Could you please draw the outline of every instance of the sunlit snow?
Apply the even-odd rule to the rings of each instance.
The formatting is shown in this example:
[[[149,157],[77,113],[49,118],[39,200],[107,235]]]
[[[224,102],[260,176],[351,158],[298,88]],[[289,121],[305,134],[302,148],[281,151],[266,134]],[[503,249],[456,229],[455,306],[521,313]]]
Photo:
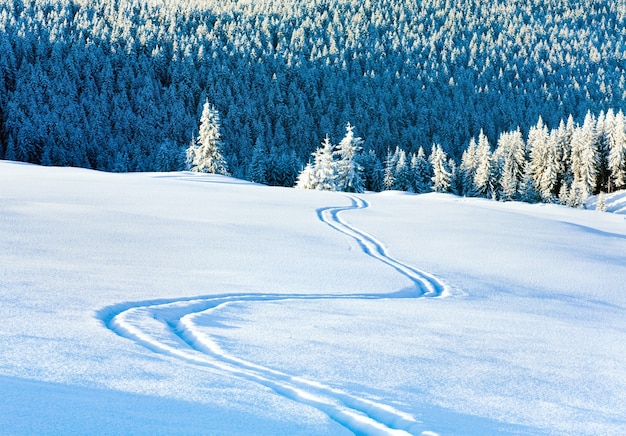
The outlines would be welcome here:
[[[50,168],[0,161],[0,431],[4,434],[289,434],[312,435],[366,434],[469,435],[500,434],[625,434],[626,422],[626,192],[606,195],[607,213],[594,211],[595,199],[588,201],[589,210],[463,198],[440,194],[413,195],[396,192],[351,195],[260,186],[226,177],[186,173],[114,174],[67,168]]]

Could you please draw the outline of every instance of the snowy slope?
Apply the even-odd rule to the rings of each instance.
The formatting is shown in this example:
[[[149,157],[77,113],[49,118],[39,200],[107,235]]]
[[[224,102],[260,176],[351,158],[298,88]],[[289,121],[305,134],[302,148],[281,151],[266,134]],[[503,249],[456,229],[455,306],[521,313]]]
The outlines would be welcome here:
[[[104,434],[176,433],[183,434],[520,434],[620,434],[626,432],[626,222],[623,215],[550,206],[495,202],[434,194],[417,196],[392,192],[355,196],[259,186],[224,177],[189,174],[113,174],[0,162],[0,381],[0,425],[7,434],[75,433]],[[610,210],[623,211],[623,192],[606,198]]]

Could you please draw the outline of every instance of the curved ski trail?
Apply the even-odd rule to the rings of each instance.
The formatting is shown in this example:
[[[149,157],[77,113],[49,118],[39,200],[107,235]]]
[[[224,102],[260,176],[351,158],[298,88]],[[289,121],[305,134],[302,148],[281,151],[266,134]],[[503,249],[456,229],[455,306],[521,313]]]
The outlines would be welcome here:
[[[123,337],[130,339],[157,353],[171,356],[193,364],[218,369],[233,375],[265,386],[283,396],[318,409],[343,426],[356,434],[373,435],[401,435],[426,433],[414,417],[394,408],[318,382],[291,375],[232,356],[221,348],[213,338],[198,328],[197,319],[205,317],[233,302],[250,301],[272,301],[292,299],[366,299],[401,298],[407,295],[381,294],[321,295],[299,294],[234,294],[162,301],[127,303],[104,309],[101,313],[106,327]],[[319,219],[334,229],[356,240],[364,253],[390,266],[414,282],[416,291],[413,297],[431,298],[447,296],[449,292],[447,286],[435,277],[396,260],[388,254],[382,243],[371,235],[348,224],[339,215],[342,211],[367,208],[370,204],[356,196],[350,196],[351,205],[342,207],[330,207],[317,210]]]

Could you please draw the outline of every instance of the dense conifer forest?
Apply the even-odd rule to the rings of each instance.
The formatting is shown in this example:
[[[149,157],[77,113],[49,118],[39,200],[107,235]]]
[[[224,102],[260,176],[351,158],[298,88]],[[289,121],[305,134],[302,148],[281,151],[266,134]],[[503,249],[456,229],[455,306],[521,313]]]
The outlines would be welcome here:
[[[185,167],[185,152],[196,140],[204,104],[209,101],[219,115],[222,153],[232,175],[265,183],[292,186],[326,135],[338,143],[349,122],[362,140],[358,166],[364,169],[364,188],[421,190],[415,186],[402,186],[390,172],[400,159],[427,167],[434,163],[454,176],[446,188],[466,194],[513,198],[519,195],[488,186],[465,188],[458,175],[476,173],[465,153],[487,143],[492,154],[502,137],[524,143],[528,161],[534,133],[562,129],[570,134],[626,109],[626,4],[607,0],[522,0],[484,2],[475,0],[364,0],[201,0],[177,1],[135,0],[0,0],[0,158],[52,165],[71,165],[110,171],[178,170]],[[527,171],[526,184],[532,180],[536,199],[558,199],[560,189],[571,190],[575,175],[562,168],[552,184],[536,181],[539,170]],[[616,188],[606,163],[595,166],[591,192]],[[596,147],[590,158],[609,160],[608,142],[600,149],[598,138],[610,130],[595,131]],[[421,185],[444,190],[432,177]]]

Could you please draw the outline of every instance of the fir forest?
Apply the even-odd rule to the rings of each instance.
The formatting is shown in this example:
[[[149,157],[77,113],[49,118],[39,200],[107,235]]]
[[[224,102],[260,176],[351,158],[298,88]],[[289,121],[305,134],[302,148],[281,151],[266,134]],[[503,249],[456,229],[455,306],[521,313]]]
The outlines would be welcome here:
[[[588,196],[626,188],[626,3],[606,0],[496,0],[488,3],[476,0],[333,0],[0,0],[0,158],[46,165],[74,166],[116,172],[157,171],[209,168],[198,161],[199,143],[208,141],[202,132],[211,132],[213,144],[219,144],[220,172],[264,184],[319,189],[360,191],[393,189],[415,192],[436,191],[506,200],[543,201],[582,207]]]

